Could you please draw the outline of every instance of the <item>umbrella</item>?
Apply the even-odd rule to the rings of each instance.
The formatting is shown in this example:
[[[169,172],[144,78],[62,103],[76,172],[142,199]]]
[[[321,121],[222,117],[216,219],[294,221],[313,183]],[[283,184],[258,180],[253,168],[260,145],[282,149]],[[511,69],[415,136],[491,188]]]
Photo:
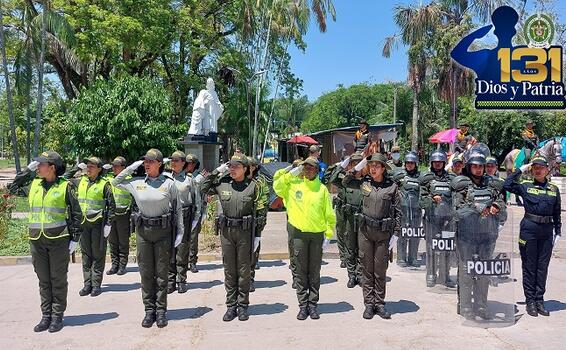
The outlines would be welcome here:
[[[286,142],[290,143],[301,144],[306,144],[317,145],[318,143],[317,141],[310,137],[305,135],[301,135],[299,136],[295,136],[291,138],[291,139]]]
[[[436,133],[430,137],[429,138],[429,142],[434,143],[454,143],[456,139],[456,137],[458,133],[458,129],[448,129]]]

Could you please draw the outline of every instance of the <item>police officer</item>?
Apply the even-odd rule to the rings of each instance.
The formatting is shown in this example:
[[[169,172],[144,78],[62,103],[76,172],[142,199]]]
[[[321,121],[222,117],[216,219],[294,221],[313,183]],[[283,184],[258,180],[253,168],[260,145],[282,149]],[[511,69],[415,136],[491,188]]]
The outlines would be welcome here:
[[[456,136],[455,149],[457,152],[461,153],[465,152],[467,150],[467,146],[474,143],[475,142],[475,138],[469,133],[469,127],[470,127],[468,123],[461,123],[459,126],[459,130]]]
[[[128,260],[129,252],[130,224],[130,220],[132,201],[132,196],[125,190],[112,186],[113,195],[116,206],[115,214],[108,240],[110,244],[110,250],[112,266],[106,273],[108,275],[114,275],[112,274],[123,275],[126,273],[126,267]],[[111,182],[113,178],[121,173],[125,168],[127,164],[124,157],[118,156],[112,161],[112,174],[106,174],[107,180]]]
[[[77,198],[75,185],[62,177],[65,167],[59,154],[53,151],[42,153],[36,158],[20,173],[16,177],[13,183],[8,186],[10,192],[20,195],[26,192],[25,187],[31,182],[28,198],[30,211],[28,217],[29,240],[33,266],[39,280],[42,319],[34,328],[35,333],[47,330],[51,332],[57,332],[63,328],[63,317],[67,304],[67,295],[68,287],[67,276],[69,260],[69,255],[76,249],[81,233],[82,213]]]
[[[424,224],[426,240],[426,260],[427,274],[426,281],[428,287],[432,287],[439,283],[451,288],[456,287],[456,283],[450,279],[449,273],[450,267],[450,259],[454,254],[451,252],[440,251],[435,252],[432,245],[433,239],[439,239],[443,231],[454,232],[454,226],[452,220],[452,196],[450,188],[450,184],[455,176],[444,169],[447,161],[446,155],[442,150],[437,150],[431,153],[430,159],[431,165],[430,170],[422,174],[419,178],[419,182],[421,194],[420,199],[420,205],[425,211]]]
[[[180,203],[182,207],[184,232],[183,237],[179,246],[175,248],[175,256],[171,258],[170,271],[169,269],[168,293],[172,293],[176,290],[181,294],[187,292],[188,286],[186,281],[189,261],[189,242],[191,234],[191,230],[196,228],[201,216],[200,212],[201,208],[200,194],[194,183],[192,175],[185,172],[186,162],[186,155],[181,151],[174,151],[170,158],[171,168],[171,176],[174,180],[179,194]]]
[[[332,165],[327,168],[321,182],[326,185],[331,184],[335,185],[337,189],[337,195],[333,197],[332,204],[335,212],[336,220],[335,230],[340,261],[340,268],[347,268],[347,256],[346,237],[347,233],[346,226],[346,222],[347,218],[343,209],[344,209],[346,193],[345,189],[341,184],[344,174],[340,175],[351,161],[350,157],[344,157],[341,162]],[[340,166],[341,163],[344,167]]]
[[[420,173],[418,169],[418,157],[414,152],[408,152],[404,158],[404,169],[395,174],[394,178],[399,188],[402,214],[401,224],[403,228],[411,229],[414,234],[417,235],[422,224],[422,217],[421,208],[419,207],[420,191],[419,181]],[[402,267],[413,266],[418,267],[417,260],[418,248],[420,239],[417,237],[400,237],[397,246],[397,265]]]
[[[97,157],[91,157],[78,167],[83,168],[86,163],[86,174],[77,179],[70,179],[77,184],[77,195],[83,215],[82,232],[80,243],[82,258],[82,263],[84,286],[79,292],[80,296],[90,295],[94,297],[100,295],[106,256],[106,240],[111,230],[111,223],[114,217],[116,207],[111,184],[107,180],[102,174],[102,161]]]
[[[359,276],[360,272],[358,254],[358,236],[356,218],[361,209],[362,195],[360,189],[350,188],[346,188],[343,184],[343,179],[347,171],[352,169],[364,158],[361,152],[356,152],[351,157],[347,157],[334,168],[330,176],[329,182],[336,186],[338,190],[338,194],[337,198],[341,197],[340,205],[335,205],[337,221],[337,233],[339,248],[341,239],[344,251],[344,261],[347,268],[348,276],[347,288],[354,288],[360,280]],[[343,223],[343,234],[338,229],[338,224],[339,216]],[[357,173],[358,177],[362,174]],[[340,239],[340,235],[344,236]]]
[[[220,166],[205,178],[202,184],[202,190],[203,194],[217,195],[223,212],[217,217],[217,223],[220,233],[225,278],[226,298],[227,310],[222,319],[227,322],[231,321],[237,316],[240,321],[245,321],[249,319],[248,307],[251,276],[251,264],[252,254],[259,248],[260,237],[256,231],[255,220],[257,216],[257,208],[265,204],[260,202],[260,192],[258,183],[252,179],[248,178],[249,168],[247,157],[240,153],[235,153],[229,162]],[[228,169],[230,174],[225,174]]]
[[[202,228],[202,222],[206,216],[207,208],[207,196],[202,196],[201,193],[200,188],[203,181],[205,173],[200,170],[200,162],[196,155],[192,154],[187,154],[186,159],[186,167],[185,169],[187,173],[192,175],[193,179],[193,183],[199,195],[200,201],[200,217],[194,217],[195,220],[198,219],[196,226],[191,232],[189,242],[189,269],[193,274],[198,272],[197,266],[198,256],[198,237]]]
[[[320,146],[316,145],[311,145],[309,148],[309,157],[311,157],[316,158],[319,164],[319,177],[322,182],[322,180],[325,172],[327,168],[327,164],[322,161],[321,156],[321,151]]]
[[[142,322],[142,327],[149,328],[155,323],[160,328],[167,326],[167,289],[170,258],[173,250],[181,244],[184,232],[182,204],[174,179],[163,171],[163,154],[158,149],[150,149],[141,160],[134,162],[112,180],[112,184],[117,187],[128,191],[133,197],[136,203],[137,209],[131,216],[136,230],[137,258],[141,279],[142,298],[145,310],[145,316]],[[137,176],[129,178],[143,163],[146,176]]]
[[[269,189],[266,178],[259,172],[260,164],[254,157],[248,157],[248,159],[250,170],[249,178],[254,180],[257,182],[259,191],[258,196],[259,200],[257,206],[255,225],[256,225],[256,236],[261,237],[262,232],[265,227],[267,218],[267,213],[269,209]],[[255,292],[255,270],[259,270],[259,256],[261,247],[260,243],[252,256],[251,273],[251,279],[250,292]]]
[[[539,314],[548,317],[549,313],[544,306],[544,297],[548,269],[553,245],[561,235],[561,201],[559,189],[556,185],[546,179],[549,172],[548,162],[545,158],[537,156],[532,159],[530,164],[524,165],[505,179],[503,188],[511,193],[521,196],[524,204],[525,214],[520,224],[519,248],[522,262],[523,280],[523,287],[526,300],[526,309],[528,314],[535,317]],[[521,175],[529,170],[534,179],[520,181]]]
[[[387,172],[387,160],[384,155],[377,153],[366,158],[347,173],[343,180],[343,186],[361,190],[363,196],[361,214],[359,218],[359,252],[362,275],[362,286],[365,309],[363,313],[363,319],[372,319],[375,314],[384,319],[390,319],[391,315],[385,307],[386,279],[386,273],[391,252],[395,245],[401,230],[401,216],[400,197],[397,185]],[[355,177],[354,171],[360,172],[367,165],[369,174],[360,179]]]
[[[534,124],[532,120],[528,120],[521,134],[521,136],[524,142],[525,154],[525,158],[524,162],[525,164],[529,163],[529,160],[532,155],[533,151],[537,148],[539,143],[539,139],[534,130]]]
[[[467,262],[473,260],[487,260],[492,259],[498,234],[498,228],[503,216],[505,216],[505,202],[502,193],[502,183],[485,174],[486,157],[480,153],[475,153],[470,156],[466,164],[467,176],[458,176],[452,180],[451,187],[453,194],[453,205],[458,217],[457,233],[458,267],[458,296],[459,314],[468,319],[475,319],[475,315],[483,319],[490,319],[494,317],[488,312],[487,299],[489,280],[489,276],[474,276],[467,272]]]
[[[498,164],[496,158],[489,156],[487,157],[486,158],[486,164],[485,168],[486,174],[492,177],[499,177],[498,174]]]
[[[391,159],[389,159],[387,163],[390,168],[394,173],[402,169],[403,165],[403,161],[401,160],[400,147],[398,146],[393,146],[390,155]]]
[[[359,128],[356,132],[354,138],[353,144],[355,149],[355,152],[363,152],[366,148],[370,141],[369,125],[367,121],[365,120],[361,120],[359,124]]]
[[[455,156],[454,156],[452,160],[452,163],[448,172],[454,175],[455,176],[459,176],[464,174],[462,174],[464,167],[464,161],[463,154],[459,154]]]
[[[293,245],[296,268],[296,290],[300,309],[297,315],[297,320],[304,320],[310,315],[311,319],[320,319],[317,307],[319,299],[320,279],[320,271],[323,252],[333,234],[336,219],[331,203],[331,199],[328,189],[321,182],[318,175],[319,165],[317,158],[309,157],[294,169],[287,168],[278,170],[275,174],[273,187],[276,194],[282,198],[287,209],[288,221],[288,228],[293,238]]]

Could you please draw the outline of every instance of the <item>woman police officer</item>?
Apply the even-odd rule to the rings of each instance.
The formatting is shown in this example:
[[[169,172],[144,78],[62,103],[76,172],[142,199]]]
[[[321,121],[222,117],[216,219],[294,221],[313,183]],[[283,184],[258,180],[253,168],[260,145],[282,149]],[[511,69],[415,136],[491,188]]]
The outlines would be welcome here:
[[[142,322],[142,327],[149,328],[155,322],[159,328],[165,327],[168,323],[166,315],[167,307],[167,289],[170,260],[173,248],[179,246],[183,237],[184,227],[182,207],[175,181],[168,175],[163,173],[163,155],[158,149],[150,149],[142,159],[133,163],[112,180],[113,185],[128,191],[134,197],[138,211],[132,214],[137,236],[137,256],[141,278],[142,297],[146,314]],[[143,163],[146,175],[128,178]],[[173,247],[171,243],[175,234]]]

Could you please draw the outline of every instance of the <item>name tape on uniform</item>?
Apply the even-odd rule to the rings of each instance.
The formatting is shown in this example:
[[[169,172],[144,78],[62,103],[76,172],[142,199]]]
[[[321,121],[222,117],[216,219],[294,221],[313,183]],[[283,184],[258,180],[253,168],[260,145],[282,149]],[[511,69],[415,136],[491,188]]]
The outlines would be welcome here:
[[[404,238],[417,238],[415,239],[425,238],[425,234],[424,229],[423,227],[403,227],[401,231],[401,236]]]
[[[466,269],[468,274],[475,275],[493,276],[506,275],[511,275],[511,259],[491,259],[489,260],[470,260],[466,261]]]

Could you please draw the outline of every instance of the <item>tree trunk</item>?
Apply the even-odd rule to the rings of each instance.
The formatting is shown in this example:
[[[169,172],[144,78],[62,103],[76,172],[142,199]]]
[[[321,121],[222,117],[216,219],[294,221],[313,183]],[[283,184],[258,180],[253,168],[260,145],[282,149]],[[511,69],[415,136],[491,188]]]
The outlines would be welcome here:
[[[35,131],[34,138],[34,151],[33,153],[36,157],[39,153],[39,139],[41,127],[42,112],[43,102],[43,76],[44,70],[45,48],[46,24],[46,18],[48,7],[47,0],[43,0],[43,5],[42,18],[41,37],[40,58],[39,62],[38,71],[38,93],[36,111]]]
[[[413,102],[412,121],[412,125],[411,146],[411,150],[416,151],[418,150],[418,121],[419,117],[418,94],[418,88],[414,87],[413,90]]]
[[[11,137],[14,158],[16,170],[19,173],[21,169],[19,156],[17,144],[17,139],[16,134],[14,113],[13,108],[13,98],[10,83],[9,75],[7,58],[6,54],[3,21],[3,12],[0,6],[0,44],[2,57],[3,71],[4,69],[7,100]]]

